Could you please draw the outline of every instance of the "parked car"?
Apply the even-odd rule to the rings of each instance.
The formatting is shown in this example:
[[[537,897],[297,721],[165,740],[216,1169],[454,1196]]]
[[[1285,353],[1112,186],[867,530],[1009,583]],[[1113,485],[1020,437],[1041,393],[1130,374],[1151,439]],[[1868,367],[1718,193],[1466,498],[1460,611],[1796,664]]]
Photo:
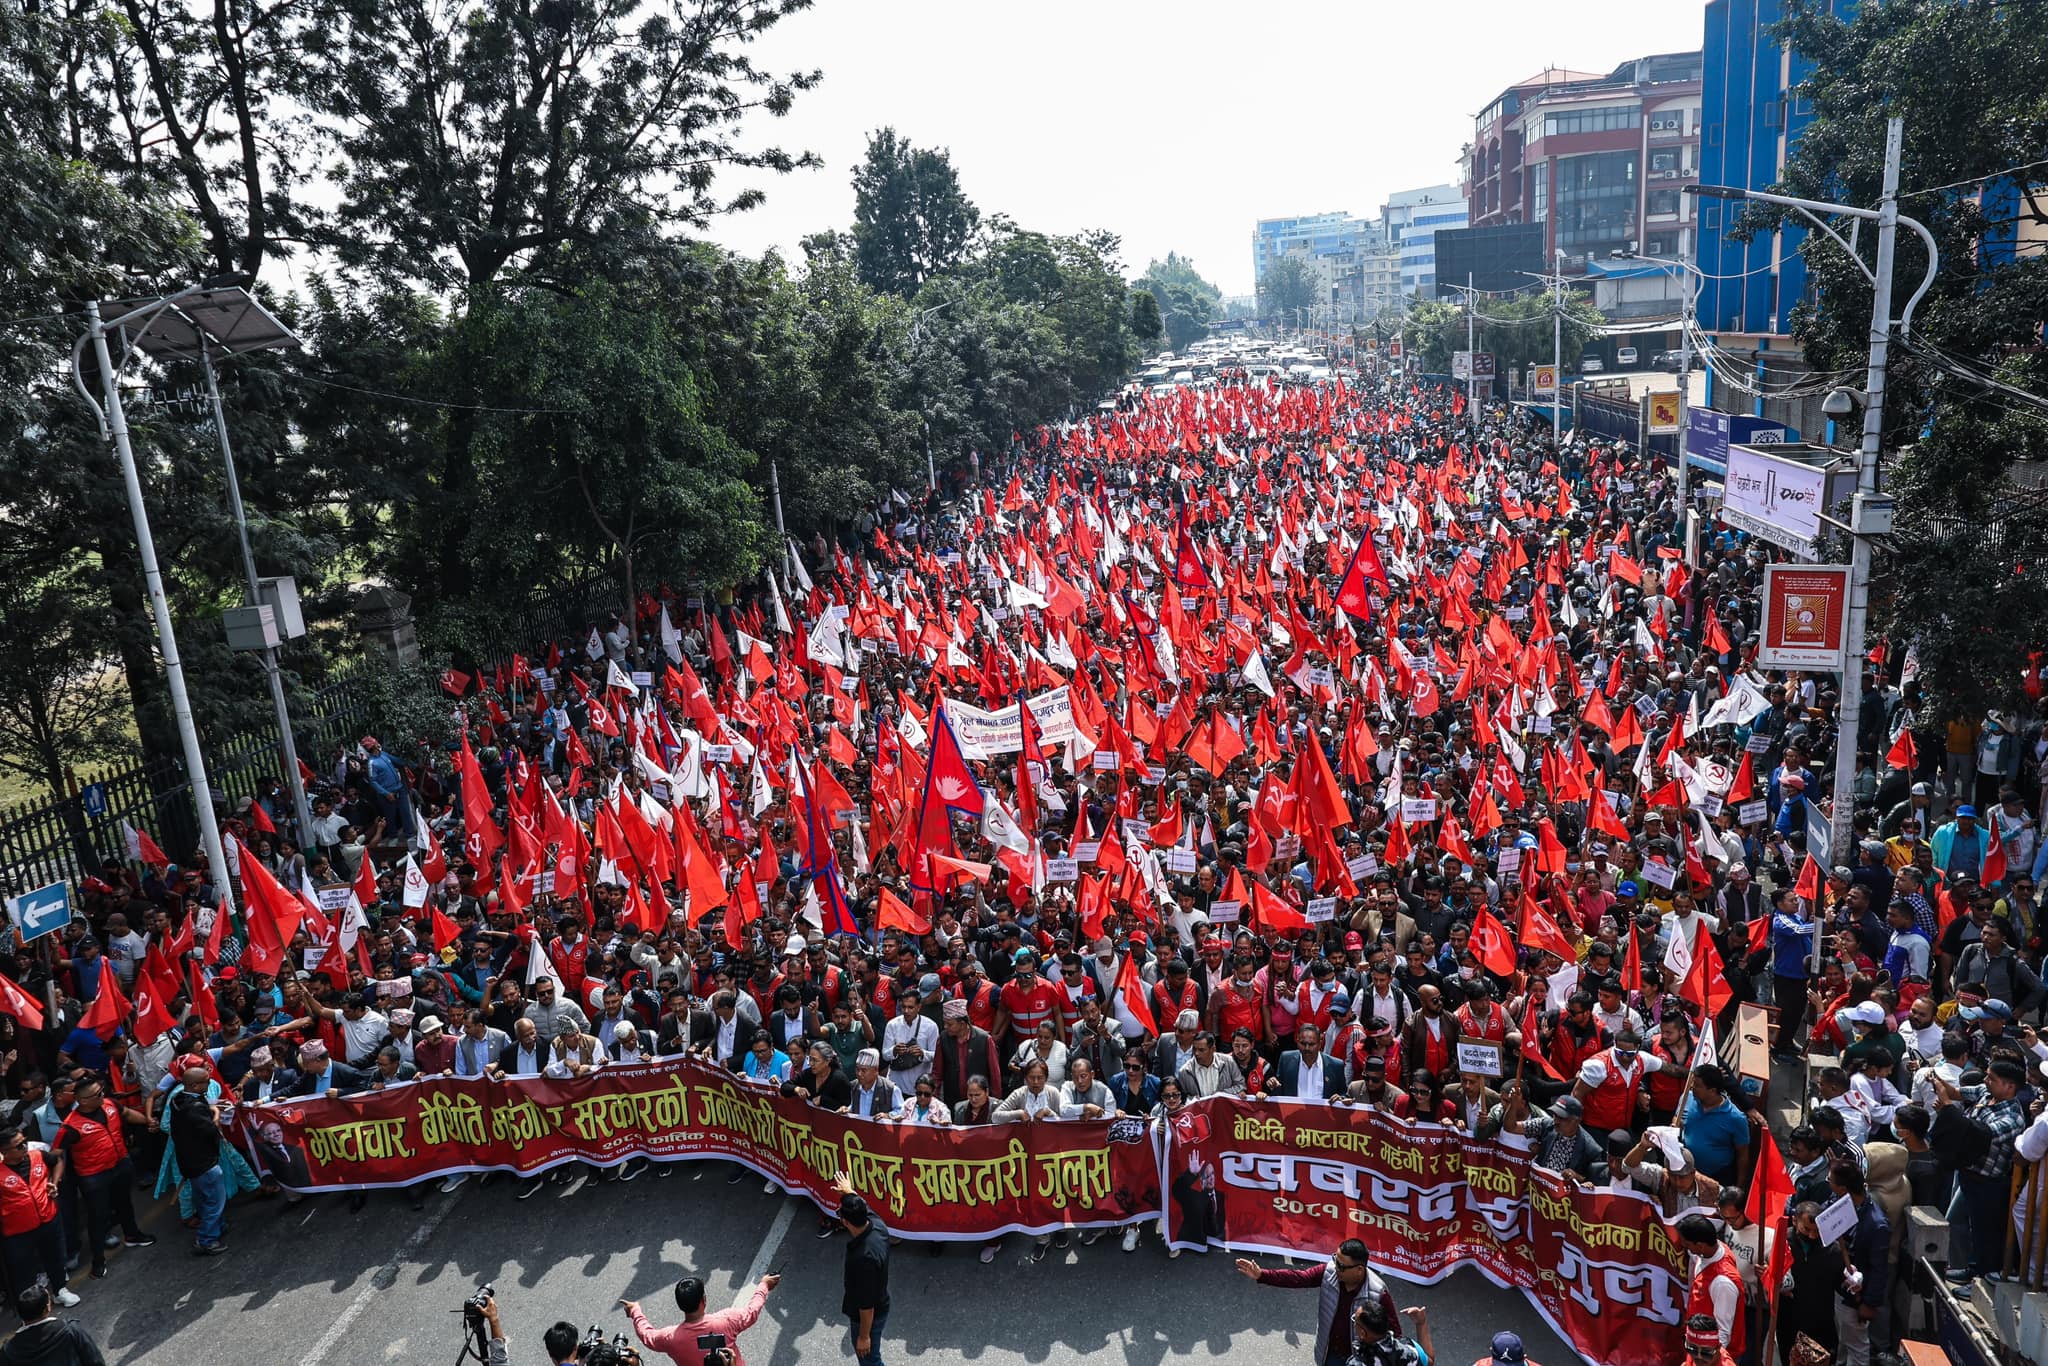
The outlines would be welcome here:
[[[1587,354],[1581,358],[1581,373],[1586,374],[1602,373],[1605,368],[1603,359],[1599,355]]]
[[[1676,348],[1660,352],[1653,360],[1652,364],[1657,369],[1673,373],[1689,368],[1697,363],[1697,355],[1688,348]]]
[[[1634,368],[1638,363],[1639,357],[1638,348],[1631,346],[1622,346],[1617,348],[1616,355],[1617,367],[1621,369]]]

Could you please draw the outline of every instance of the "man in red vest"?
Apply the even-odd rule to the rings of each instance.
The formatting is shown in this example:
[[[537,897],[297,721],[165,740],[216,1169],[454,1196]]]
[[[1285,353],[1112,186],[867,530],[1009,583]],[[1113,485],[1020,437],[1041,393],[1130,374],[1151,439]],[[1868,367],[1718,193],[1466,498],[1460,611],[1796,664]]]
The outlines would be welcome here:
[[[151,1246],[156,1240],[139,1227],[133,1200],[136,1178],[123,1133],[124,1121],[146,1126],[147,1117],[140,1111],[118,1107],[106,1097],[102,1082],[90,1075],[77,1086],[76,1103],[57,1131],[53,1148],[71,1165],[86,1201],[92,1278],[106,1277],[105,1245],[118,1221],[127,1248]]]
[[[1613,1045],[1584,1060],[1573,1091],[1585,1109],[1585,1124],[1597,1130],[1634,1129],[1638,1108],[1647,1108],[1647,1097],[1642,1084],[1646,1073],[1662,1069],[1662,1059],[1642,1053],[1640,1038],[1631,1030],[1618,1035]]]
[[[1713,1326],[1720,1346],[1730,1359],[1740,1359],[1745,1345],[1744,1292],[1740,1268],[1732,1248],[1722,1240],[1717,1223],[1706,1215],[1695,1213],[1683,1216],[1676,1225],[1676,1236],[1690,1257],[1693,1266],[1683,1309],[1688,1326],[1704,1316]],[[1688,1327],[1688,1348],[1692,1340]]]
[[[0,1188],[0,1262],[4,1262],[8,1285],[23,1290],[43,1277],[54,1290],[59,1304],[67,1308],[77,1305],[80,1297],[65,1287],[64,1251],[58,1225],[56,1190],[63,1173],[63,1158],[47,1159],[43,1153],[31,1150],[23,1133],[14,1126],[0,1127]]]

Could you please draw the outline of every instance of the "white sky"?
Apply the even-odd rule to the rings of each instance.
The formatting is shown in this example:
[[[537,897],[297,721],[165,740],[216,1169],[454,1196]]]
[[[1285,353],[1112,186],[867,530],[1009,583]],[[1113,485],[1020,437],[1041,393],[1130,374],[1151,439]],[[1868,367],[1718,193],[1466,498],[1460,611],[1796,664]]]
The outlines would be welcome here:
[[[748,143],[818,152],[824,168],[756,181],[728,174],[723,189],[760,182],[768,202],[713,226],[716,240],[748,254],[778,246],[793,257],[804,234],[852,222],[851,174],[871,130],[888,124],[919,145],[949,148],[967,194],[985,213],[1004,212],[1024,226],[1061,234],[1101,227],[1121,234],[1128,274],[1175,249],[1230,295],[1252,292],[1251,235],[1255,219],[1338,209],[1370,218],[1390,191],[1457,180],[1456,156],[1471,132],[1471,117],[1507,85],[1551,65],[1603,72],[1632,57],[1701,46],[1703,0],[1306,0],[1278,5],[1252,0],[819,0],[815,9],[786,20],[754,46],[757,59],[772,71],[822,67],[825,79],[782,120],[754,118],[742,127]]]

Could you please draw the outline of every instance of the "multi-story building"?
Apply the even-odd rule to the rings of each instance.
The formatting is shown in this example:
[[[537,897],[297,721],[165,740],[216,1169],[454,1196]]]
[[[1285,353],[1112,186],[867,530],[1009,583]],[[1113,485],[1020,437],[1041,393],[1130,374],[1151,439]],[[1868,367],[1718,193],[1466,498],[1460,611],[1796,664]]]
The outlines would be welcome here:
[[[1604,75],[1553,68],[1507,88],[1475,117],[1473,140],[1464,151],[1464,190],[1473,227],[1525,222],[1545,224],[1545,259],[1563,253],[1568,268],[1627,251],[1681,259],[1692,251],[1693,205],[1681,188],[1699,177],[1701,53],[1657,54],[1627,62]]]
[[[1709,0],[1705,10],[1700,178],[1705,183],[1761,190],[1779,181],[1813,109],[1795,90],[1814,65],[1771,35],[1784,16],[1783,0]],[[1800,346],[1789,334],[1792,310],[1810,291],[1801,247],[1808,231],[1795,220],[1743,242],[1727,236],[1743,207],[1738,201],[1701,200],[1697,260],[1701,276],[1696,307],[1699,324],[1729,363],[1766,381],[1755,388],[1779,387],[1808,372]],[[1816,400],[1794,403],[1767,401],[1730,382],[1731,375],[1709,371],[1708,402],[1717,409],[1769,418],[1796,431],[1816,432],[1825,425]],[[1854,12],[1857,0],[1830,0],[1832,11],[1845,18]]]
[[[1338,262],[1353,257],[1361,246],[1379,237],[1375,224],[1340,211],[1309,215],[1261,220],[1254,226],[1254,281],[1263,280],[1270,267],[1282,256],[1302,256],[1324,279],[1326,301],[1333,284]]]
[[[1435,233],[1440,229],[1457,229],[1468,225],[1467,203],[1458,185],[1444,184],[1394,192],[1382,207],[1381,218],[1389,242],[1399,248],[1399,293],[1404,299],[1435,296]]]

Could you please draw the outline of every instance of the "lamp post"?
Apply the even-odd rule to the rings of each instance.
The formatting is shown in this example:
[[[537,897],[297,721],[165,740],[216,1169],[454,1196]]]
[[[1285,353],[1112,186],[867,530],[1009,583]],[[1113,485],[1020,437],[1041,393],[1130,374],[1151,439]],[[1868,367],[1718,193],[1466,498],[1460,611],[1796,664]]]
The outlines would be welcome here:
[[[935,316],[951,306],[954,300],[947,300],[935,306],[918,312],[914,315],[910,339],[914,349],[921,340],[922,328],[925,320]],[[930,442],[928,421],[921,412],[920,417],[927,459],[928,487],[935,491],[937,487],[935,469]]]
[[[1615,257],[1648,265],[1669,272],[1682,272],[1689,278],[1681,310],[1678,386],[1679,402],[1677,442],[1676,500],[1680,523],[1678,528],[1689,569],[1696,567],[1685,523],[1690,507],[1689,453],[1686,446],[1692,344],[1698,287],[1705,277],[1696,267],[1682,260],[1645,258],[1633,250],[1611,253]]]
[[[1833,816],[1830,827],[1831,862],[1847,864],[1853,836],[1853,796],[1870,570],[1870,537],[1890,531],[1891,499],[1877,490],[1883,421],[1883,402],[1892,318],[1891,307],[1897,227],[1903,223],[1921,238],[1929,254],[1925,275],[1901,312],[1898,323],[1902,338],[1909,333],[1914,310],[1936,280],[1940,262],[1938,245],[1924,224],[1898,212],[1898,186],[1902,156],[1903,119],[1889,118],[1880,205],[1875,209],[1818,201],[1729,186],[1685,186],[1685,192],[1725,200],[1746,200],[1777,205],[1798,213],[1847,254],[1873,286],[1862,437],[1857,462],[1857,486],[1848,527],[1852,545],[1842,690],[1838,714]],[[1877,223],[1875,268],[1865,265],[1853,247],[1821,215],[1839,215]]]

